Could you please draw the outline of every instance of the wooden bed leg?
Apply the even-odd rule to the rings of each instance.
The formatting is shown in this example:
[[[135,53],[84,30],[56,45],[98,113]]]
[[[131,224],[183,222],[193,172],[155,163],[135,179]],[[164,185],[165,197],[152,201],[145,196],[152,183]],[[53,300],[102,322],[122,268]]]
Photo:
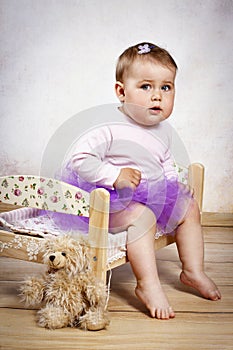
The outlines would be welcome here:
[[[92,191],[90,198],[90,208],[89,231],[89,237],[90,251],[93,270],[95,271],[96,277],[106,282],[107,262],[108,238],[109,212],[109,202],[110,196],[108,191],[104,189],[100,188]]]
[[[203,197],[204,179],[204,167],[202,164],[198,163],[194,163],[190,165],[188,169],[188,183],[190,187],[194,189],[194,196],[197,201],[198,204],[200,209],[200,212],[202,212]]]

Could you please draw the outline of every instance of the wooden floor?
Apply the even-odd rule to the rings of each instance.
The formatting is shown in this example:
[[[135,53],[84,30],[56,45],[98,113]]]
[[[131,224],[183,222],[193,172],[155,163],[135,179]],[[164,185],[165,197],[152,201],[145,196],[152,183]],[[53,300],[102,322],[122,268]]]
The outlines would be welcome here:
[[[35,322],[35,310],[18,309],[19,305],[17,294],[17,287],[22,276],[41,270],[41,266],[31,263],[24,263],[4,258],[0,259],[0,298],[0,349],[34,350],[41,349],[60,349],[64,350],[83,349],[118,349],[167,349],[185,349],[189,350],[196,349],[215,349],[220,350],[233,349],[233,229],[226,227],[203,227],[206,246],[206,270],[219,286],[223,297],[221,301],[213,302],[203,299],[191,289],[180,284],[179,280],[180,264],[174,244],[157,252],[158,266],[162,284],[176,313],[176,318],[169,321],[162,321],[150,318],[145,308],[137,299],[134,294],[135,280],[128,264],[114,270],[111,282],[111,295],[109,303],[109,307],[111,322],[107,330],[96,332],[91,332],[68,328],[51,331],[38,327]],[[13,263],[17,268],[17,274],[11,272]],[[7,275],[9,282],[4,281]],[[5,309],[6,305],[11,306]]]

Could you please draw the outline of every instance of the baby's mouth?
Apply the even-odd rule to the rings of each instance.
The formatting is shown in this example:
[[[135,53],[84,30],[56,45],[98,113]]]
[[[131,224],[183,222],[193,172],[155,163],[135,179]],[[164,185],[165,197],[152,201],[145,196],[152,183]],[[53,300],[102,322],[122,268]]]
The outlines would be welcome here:
[[[158,110],[161,111],[161,108],[157,106],[158,107],[153,107],[149,109],[156,111]]]
[[[153,113],[158,113],[162,111],[163,110],[159,107],[154,107],[150,108],[150,111]]]

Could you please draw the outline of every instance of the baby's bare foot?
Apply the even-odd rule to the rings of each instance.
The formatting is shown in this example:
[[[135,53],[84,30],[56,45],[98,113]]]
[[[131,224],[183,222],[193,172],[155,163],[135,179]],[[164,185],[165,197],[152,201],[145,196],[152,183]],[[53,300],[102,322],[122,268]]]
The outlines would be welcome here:
[[[197,275],[189,274],[183,271],[182,270],[180,277],[181,282],[184,284],[194,288],[200,292],[202,296],[208,299],[215,301],[221,299],[221,294],[214,282],[203,272],[202,272]]]
[[[161,285],[153,285],[153,283],[146,285],[140,285],[139,282],[137,286],[135,289],[135,293],[136,295],[142,302],[147,308],[150,311],[151,317],[159,319],[167,320],[170,318],[174,318],[175,314],[173,310],[169,304],[167,299],[162,289]]]

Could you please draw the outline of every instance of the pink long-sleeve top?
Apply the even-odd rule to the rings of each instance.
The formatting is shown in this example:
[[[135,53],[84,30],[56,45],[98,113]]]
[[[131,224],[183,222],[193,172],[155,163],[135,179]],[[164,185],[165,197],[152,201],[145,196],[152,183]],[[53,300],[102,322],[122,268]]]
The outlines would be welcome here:
[[[116,122],[109,123],[93,128],[85,133],[76,141],[68,155],[70,166],[81,178],[90,183],[112,189],[115,182],[122,168],[130,167],[141,171],[142,176],[141,181],[159,180],[164,176],[168,179],[177,179],[177,175],[174,168],[174,160],[170,152],[171,132],[171,126],[165,121],[155,126],[149,127],[138,125],[134,121],[117,110],[115,117]]]

